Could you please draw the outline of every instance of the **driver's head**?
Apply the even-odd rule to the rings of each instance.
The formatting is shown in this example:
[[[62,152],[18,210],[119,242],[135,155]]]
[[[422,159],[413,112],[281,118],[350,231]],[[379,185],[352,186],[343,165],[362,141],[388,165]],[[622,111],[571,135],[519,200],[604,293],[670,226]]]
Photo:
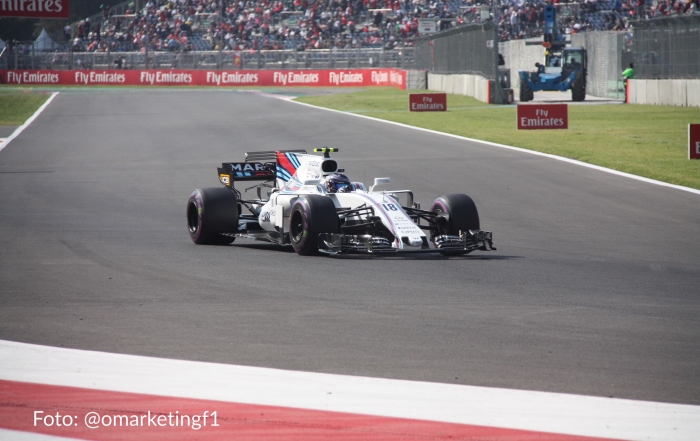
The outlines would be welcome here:
[[[339,173],[335,173],[328,175],[325,182],[325,186],[328,193],[341,193],[348,192],[352,191],[352,185],[349,179],[346,175]]]

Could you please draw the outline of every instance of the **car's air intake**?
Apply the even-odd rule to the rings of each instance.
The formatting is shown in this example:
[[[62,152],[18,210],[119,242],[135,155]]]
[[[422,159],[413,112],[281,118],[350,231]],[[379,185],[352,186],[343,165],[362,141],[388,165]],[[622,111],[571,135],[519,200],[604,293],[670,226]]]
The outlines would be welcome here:
[[[326,173],[329,173],[337,171],[338,167],[337,166],[337,162],[334,160],[327,160],[322,163],[322,171]]]

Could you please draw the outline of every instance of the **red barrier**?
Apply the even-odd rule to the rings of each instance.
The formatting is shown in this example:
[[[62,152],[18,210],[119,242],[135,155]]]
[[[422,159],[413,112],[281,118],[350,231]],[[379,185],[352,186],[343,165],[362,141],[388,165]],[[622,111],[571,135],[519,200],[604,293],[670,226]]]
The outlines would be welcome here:
[[[84,70],[62,71],[42,71],[16,70],[0,71],[0,83],[23,85],[125,85],[129,86],[142,85],[175,86],[179,85],[194,86],[330,86],[391,86],[406,90],[406,72],[398,69],[358,69],[354,70],[234,70],[230,71],[208,70],[115,70],[93,71]]]

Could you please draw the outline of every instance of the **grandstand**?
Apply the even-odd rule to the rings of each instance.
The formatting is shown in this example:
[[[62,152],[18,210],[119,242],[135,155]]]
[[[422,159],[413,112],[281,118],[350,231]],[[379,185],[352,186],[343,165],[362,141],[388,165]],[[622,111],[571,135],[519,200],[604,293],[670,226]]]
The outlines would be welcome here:
[[[478,0],[223,0],[217,4],[214,0],[130,0],[105,9],[100,13],[72,24],[70,40],[55,54],[40,54],[32,44],[12,44],[0,59],[0,65],[7,67],[60,69],[97,67],[136,68],[166,67],[193,68],[208,66],[222,68],[259,68],[414,67],[414,40],[420,36],[419,23],[434,22],[430,28],[438,31],[468,23],[491,19],[490,2]],[[700,0],[646,0],[641,8],[635,0],[583,0],[576,2],[556,4],[559,30],[562,35],[604,30],[627,31],[638,17],[646,19],[669,15],[698,13]],[[504,0],[499,3],[498,16],[500,41],[541,37],[544,26],[544,0]],[[629,47],[632,43],[632,32],[626,32],[625,41]]]
[[[226,0],[220,2],[199,0],[130,0],[73,24],[72,51],[145,51],[182,52],[199,51],[292,50],[370,48],[391,48],[412,46],[414,37],[419,36],[418,19],[435,19],[440,30],[482,19],[480,0]],[[633,19],[697,12],[700,0],[647,0],[641,9],[635,0],[584,0],[571,3],[557,3],[560,32],[569,34],[587,31],[628,29]],[[501,41],[534,37],[542,35],[544,0],[505,0],[499,4],[498,18]]]

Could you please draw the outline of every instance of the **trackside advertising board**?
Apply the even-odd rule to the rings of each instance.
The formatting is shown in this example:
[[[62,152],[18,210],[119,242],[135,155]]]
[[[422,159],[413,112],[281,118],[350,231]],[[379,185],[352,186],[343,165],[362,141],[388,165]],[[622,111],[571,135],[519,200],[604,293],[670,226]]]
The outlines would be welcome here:
[[[517,109],[517,129],[522,130],[553,129],[568,129],[568,104],[518,104]]]
[[[46,18],[69,18],[69,0],[0,0],[0,17]]]
[[[0,83],[20,85],[113,85],[134,86],[138,85],[181,86],[390,86],[406,89],[406,72],[398,69],[359,69],[357,70],[302,70],[298,71],[280,70],[234,70],[230,71],[196,70],[76,70],[69,71],[19,70],[0,71]]]
[[[689,150],[689,159],[700,159],[700,124],[689,124],[688,128]]]
[[[447,111],[447,93],[430,93],[428,94],[409,94],[409,110],[414,112],[437,111]]]

